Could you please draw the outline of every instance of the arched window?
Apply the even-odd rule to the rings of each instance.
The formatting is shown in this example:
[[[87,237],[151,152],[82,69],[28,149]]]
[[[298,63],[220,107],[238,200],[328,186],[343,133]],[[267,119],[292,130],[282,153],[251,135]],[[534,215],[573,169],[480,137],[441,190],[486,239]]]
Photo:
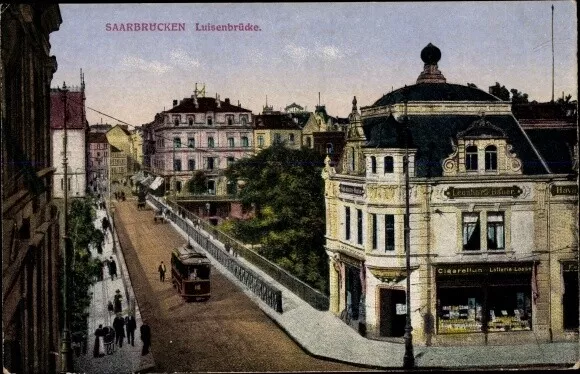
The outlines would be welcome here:
[[[331,143],[326,143],[326,154],[328,155],[332,155],[333,153],[333,144]]]
[[[393,173],[394,169],[394,164],[393,157],[391,156],[386,156],[384,159],[384,173]]]
[[[466,170],[469,170],[474,171],[478,170],[478,151],[476,146],[470,146],[466,147],[466,153],[465,164]]]
[[[376,157],[374,156],[372,156],[370,157],[371,161],[371,173],[376,174],[376,166],[377,168]]]
[[[492,145],[491,145],[485,148],[485,169],[486,171],[490,171],[497,170],[497,150],[496,146]]]

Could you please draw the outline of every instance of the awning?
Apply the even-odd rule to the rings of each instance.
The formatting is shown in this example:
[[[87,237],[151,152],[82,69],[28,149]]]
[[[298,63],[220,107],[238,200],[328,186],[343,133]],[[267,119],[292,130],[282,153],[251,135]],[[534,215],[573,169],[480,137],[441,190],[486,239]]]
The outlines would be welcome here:
[[[156,177],[154,181],[153,182],[149,187],[150,189],[155,190],[163,183],[164,179],[161,177]]]
[[[149,176],[139,182],[142,185],[146,187],[147,187],[153,182],[154,178],[151,176]]]

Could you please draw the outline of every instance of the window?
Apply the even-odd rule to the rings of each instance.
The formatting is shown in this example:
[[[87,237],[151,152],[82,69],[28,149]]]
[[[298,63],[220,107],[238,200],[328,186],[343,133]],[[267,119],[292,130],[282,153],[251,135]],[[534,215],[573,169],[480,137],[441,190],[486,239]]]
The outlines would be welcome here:
[[[326,151],[327,155],[332,155],[333,153],[333,144],[331,143],[326,143]]]
[[[207,124],[210,126],[214,125],[213,124],[213,120],[211,116],[208,116],[207,119]]]
[[[180,116],[178,115],[173,117],[174,125],[175,126],[179,126],[180,120]]]
[[[472,170],[470,171],[478,170],[478,160],[477,147],[475,146],[469,146],[467,147],[466,148],[466,155],[465,164],[466,170]]]
[[[264,146],[264,139],[263,135],[258,135],[257,138],[258,143],[258,147],[261,148]]]
[[[178,193],[181,192],[182,188],[182,182],[180,181],[176,181],[176,189]]]
[[[504,216],[503,212],[487,212],[487,248],[491,250],[505,249],[504,226]]]
[[[385,215],[385,250],[388,251],[393,251],[395,248],[395,239],[394,234],[395,236],[394,219],[394,215]]]
[[[235,162],[235,158],[233,157],[228,157],[227,160],[227,166],[230,167]]]
[[[231,126],[233,125],[233,119],[232,117],[228,117],[227,120],[228,125]]]
[[[311,148],[312,146],[312,141],[311,137],[306,137],[306,144],[308,148]]]
[[[377,164],[375,155],[370,157],[371,163],[371,173],[376,174]]]
[[[195,170],[195,160],[193,159],[189,159],[188,162],[188,170]]]
[[[249,145],[248,137],[247,136],[243,136],[241,139],[242,145],[244,147],[248,147]]]
[[[234,139],[233,137],[228,137],[228,145],[231,149],[232,148],[235,146]]]
[[[293,133],[290,133],[289,136],[289,141],[290,143],[294,143],[294,140],[295,138]]]
[[[463,250],[480,250],[480,232],[479,213],[463,213],[462,221],[463,239]]]
[[[247,117],[245,116],[241,116],[240,119],[241,123],[243,126],[247,125]]]
[[[394,164],[393,157],[391,156],[388,156],[384,157],[384,173],[393,173],[394,169]]]
[[[208,136],[208,147],[211,148],[215,147],[214,138],[210,136],[209,138]]]
[[[208,170],[214,170],[214,158],[211,157],[207,159],[208,162],[207,167],[208,165]]]
[[[189,116],[188,118],[188,122],[189,126],[193,126],[194,124],[194,118],[193,116]]]
[[[281,143],[282,141],[282,137],[280,133],[274,133],[274,142],[277,143]]]
[[[97,157],[100,157],[100,152],[97,152]]]
[[[363,244],[363,214],[362,210],[358,209],[357,210],[357,243],[359,244]]]
[[[345,240],[350,240],[350,207],[345,207]]]
[[[351,148],[351,153],[350,162],[351,160],[350,171],[353,172],[354,172],[355,168],[355,149],[353,148]]]
[[[491,145],[485,148],[485,170],[488,171],[492,171],[497,170],[497,150],[496,146],[492,145]]]
[[[377,218],[376,214],[371,214],[372,235],[372,249],[376,249],[377,247],[377,234],[378,236],[377,227]]]
[[[182,167],[181,163],[181,159],[174,159],[174,171],[180,171],[182,170],[181,165]]]
[[[189,137],[188,140],[188,148],[195,148],[195,138],[191,137]]]
[[[175,137],[173,141],[174,147],[176,148],[180,148],[181,146],[181,139],[179,137]]]

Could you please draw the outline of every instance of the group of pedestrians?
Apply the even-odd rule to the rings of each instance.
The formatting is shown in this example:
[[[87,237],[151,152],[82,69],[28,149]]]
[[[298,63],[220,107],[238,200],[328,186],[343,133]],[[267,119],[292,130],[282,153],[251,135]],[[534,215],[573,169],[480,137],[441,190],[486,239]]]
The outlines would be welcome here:
[[[114,332],[115,340],[114,344],[122,348],[125,336],[127,338],[127,343],[134,347],[135,345],[135,331],[137,327],[135,317],[131,313],[124,318],[119,312],[114,320],[112,329]],[[95,343],[93,351],[93,356],[97,358],[105,356],[105,337],[110,333],[111,329],[110,327],[103,327],[101,323],[95,331]],[[140,337],[143,345],[142,348],[142,355],[145,355],[149,353],[151,342],[151,329],[144,319],[140,328]]]

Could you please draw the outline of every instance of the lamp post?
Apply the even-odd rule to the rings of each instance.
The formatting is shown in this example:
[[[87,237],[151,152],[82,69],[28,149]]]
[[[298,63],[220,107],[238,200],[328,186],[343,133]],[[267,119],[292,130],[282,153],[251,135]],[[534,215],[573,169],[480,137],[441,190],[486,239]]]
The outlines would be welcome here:
[[[411,273],[410,262],[410,214],[409,191],[409,152],[408,135],[409,135],[407,111],[407,100],[405,100],[405,112],[404,116],[405,134],[405,152],[404,161],[405,183],[405,216],[404,239],[406,263],[406,320],[404,337],[405,351],[403,361],[403,369],[412,369],[415,365],[415,360],[413,350],[410,299],[410,292],[411,288],[410,277]]]
[[[73,369],[73,365],[71,343],[71,337],[69,327],[68,289],[68,276],[70,265],[68,258],[70,251],[70,239],[68,236],[69,227],[68,226],[68,170],[67,147],[67,94],[68,90],[65,83],[63,83],[63,88],[59,91],[63,93],[64,114],[63,117],[63,167],[64,173],[63,177],[64,181],[63,185],[64,189],[63,193],[64,199],[64,229],[63,240],[64,244],[63,259],[63,325],[61,347],[61,372],[71,372]]]

